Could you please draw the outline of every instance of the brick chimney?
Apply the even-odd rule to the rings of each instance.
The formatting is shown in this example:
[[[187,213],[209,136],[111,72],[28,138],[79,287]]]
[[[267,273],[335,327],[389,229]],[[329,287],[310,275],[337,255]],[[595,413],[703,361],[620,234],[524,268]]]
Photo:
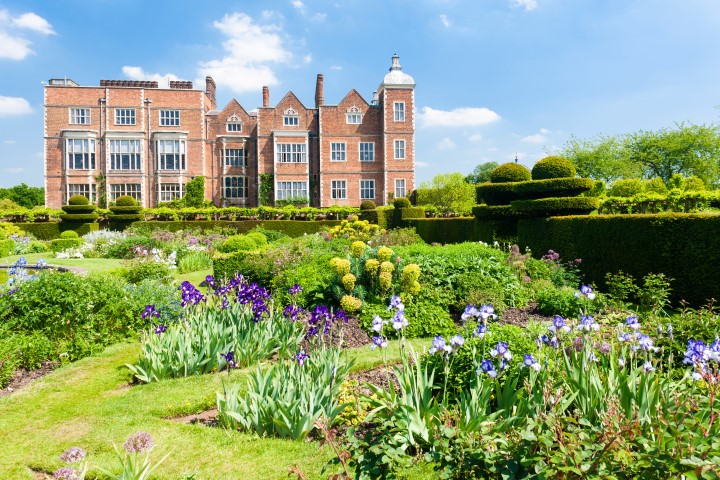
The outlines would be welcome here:
[[[323,74],[318,74],[317,76],[315,96],[315,108],[319,108],[319,107],[324,105],[324,78]]]
[[[270,106],[270,100],[269,87],[267,86],[263,86],[262,91],[262,95],[263,107],[267,108],[268,107]]]
[[[211,76],[206,76],[206,90],[205,92],[209,99],[212,105],[212,109],[216,109],[216,84],[214,80]]]

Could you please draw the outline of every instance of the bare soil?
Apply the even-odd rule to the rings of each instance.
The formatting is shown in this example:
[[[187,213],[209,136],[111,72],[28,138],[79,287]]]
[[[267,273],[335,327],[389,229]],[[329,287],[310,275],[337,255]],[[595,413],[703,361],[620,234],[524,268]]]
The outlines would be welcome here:
[[[207,426],[217,426],[219,422],[218,423],[217,416],[218,412],[217,408],[215,408],[196,414],[194,414],[178,417],[171,418],[171,420],[178,423],[189,424],[201,424]]]
[[[526,326],[529,320],[532,319],[539,322],[552,321],[553,317],[545,316],[536,311],[537,305],[534,301],[529,303],[528,307],[522,308],[508,308],[504,311],[499,323],[504,324],[509,324],[522,327]]]
[[[42,363],[40,368],[35,370],[28,370],[21,368],[16,370],[10,380],[8,386],[0,391],[0,397],[9,395],[18,390],[27,386],[33,381],[46,375],[61,365],[57,362],[47,361]]]

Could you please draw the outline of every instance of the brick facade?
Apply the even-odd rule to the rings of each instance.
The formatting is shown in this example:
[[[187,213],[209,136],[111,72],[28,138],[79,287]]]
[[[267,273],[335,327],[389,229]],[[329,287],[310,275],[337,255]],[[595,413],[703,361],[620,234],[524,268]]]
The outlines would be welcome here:
[[[191,82],[170,82],[170,88],[158,88],[157,82],[102,80],[99,87],[82,87],[69,80],[52,80],[45,87],[45,171],[46,205],[59,209],[73,193],[91,196],[93,201],[104,207],[123,194],[134,195],[146,208],[184,195],[186,183],[196,176],[205,176],[205,197],[216,205],[258,206],[261,179],[271,173],[273,200],[307,198],[312,206],[357,205],[366,197],[383,206],[396,194],[409,194],[414,188],[414,79],[401,72],[398,56],[394,56],[392,66],[369,104],[354,88],[336,105],[324,105],[324,77],[318,74],[314,107],[307,107],[290,91],[273,108],[268,87],[263,87],[263,106],[250,113],[233,98],[222,110],[217,110],[215,82],[208,76],[204,90],[194,89]]]

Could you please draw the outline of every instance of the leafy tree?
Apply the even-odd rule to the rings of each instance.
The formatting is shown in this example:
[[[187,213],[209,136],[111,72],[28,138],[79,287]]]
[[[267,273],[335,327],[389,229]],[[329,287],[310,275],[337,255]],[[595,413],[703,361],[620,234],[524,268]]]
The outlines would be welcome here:
[[[8,188],[0,188],[0,199],[8,199],[23,207],[32,208],[38,206],[43,206],[45,202],[45,191],[43,187],[30,187],[24,183]]]
[[[490,181],[490,175],[492,171],[499,165],[495,162],[486,162],[478,165],[475,168],[470,174],[465,177],[465,182],[471,184],[484,183]]]
[[[206,205],[205,196],[205,176],[197,176],[186,184],[186,193],[183,198],[185,206],[189,207],[200,208]]]
[[[642,173],[641,169],[627,161],[627,155],[625,151],[625,146],[621,137],[605,136],[599,136],[589,140],[578,139],[577,137],[572,136],[558,153],[558,155],[567,159],[575,165],[579,176],[600,180],[610,183],[622,178],[628,178],[639,177]]]
[[[417,205],[429,204],[433,205],[443,212],[470,212],[474,203],[475,195],[474,186],[466,182],[464,174],[457,172],[445,174],[438,174],[429,182],[423,182],[418,190]]]

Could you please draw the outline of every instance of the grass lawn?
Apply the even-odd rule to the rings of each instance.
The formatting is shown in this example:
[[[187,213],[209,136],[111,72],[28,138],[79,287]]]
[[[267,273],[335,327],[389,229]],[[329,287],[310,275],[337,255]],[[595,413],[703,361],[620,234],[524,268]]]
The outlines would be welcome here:
[[[86,358],[57,370],[22,390],[0,399],[0,444],[4,453],[0,456],[0,468],[3,478],[34,478],[32,469],[51,472],[63,465],[57,457],[68,448],[76,445],[86,449],[90,463],[112,469],[117,468],[118,462],[113,449],[113,443],[120,448],[129,435],[143,431],[151,433],[156,445],[151,455],[157,460],[170,450],[170,455],[158,472],[158,478],[181,478],[187,474],[194,474],[196,479],[272,479],[287,478],[288,468],[295,464],[311,479],[327,478],[328,473],[321,474],[322,467],[333,456],[330,447],[321,447],[316,443],[264,438],[219,428],[178,423],[169,418],[203,411],[215,406],[215,392],[221,389],[223,381],[244,381],[246,370],[216,374],[169,380],[151,384],[130,386],[131,374],[123,365],[135,361],[139,351],[138,343],[111,346],[99,356]],[[399,360],[399,344],[392,341],[385,353],[365,347],[348,351],[349,356],[357,361],[353,370],[370,368],[383,362],[383,354],[390,363]],[[410,471],[407,478],[437,478],[426,468]],[[431,343],[426,338],[410,342],[418,352]],[[91,468],[89,479],[99,473]]]
[[[114,269],[121,267],[122,260],[116,259],[95,258],[71,259],[60,259],[54,258],[54,253],[50,252],[34,253],[22,255],[14,255],[0,258],[0,263],[5,264],[12,264],[22,256],[25,257],[29,264],[35,264],[39,258],[44,258],[49,265],[72,266],[82,268],[86,270],[90,273],[101,273],[108,272]]]

